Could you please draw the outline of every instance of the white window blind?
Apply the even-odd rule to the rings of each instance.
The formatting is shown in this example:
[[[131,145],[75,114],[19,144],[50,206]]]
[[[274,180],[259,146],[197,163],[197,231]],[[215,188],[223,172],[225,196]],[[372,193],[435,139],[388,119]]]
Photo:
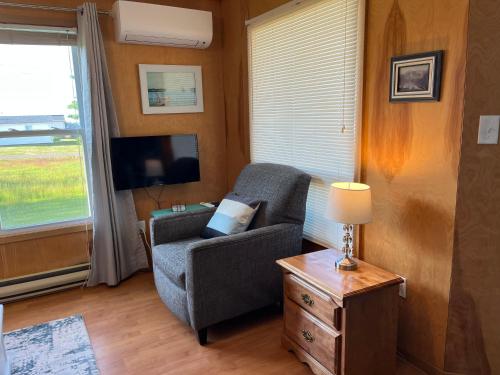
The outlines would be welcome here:
[[[261,16],[248,26],[250,80],[251,162],[271,162],[291,165],[309,173],[313,177],[309,192],[304,230],[305,237],[320,244],[342,248],[342,227],[324,218],[329,186],[333,181],[352,181],[356,179],[357,170],[358,118],[359,104],[358,95],[361,83],[362,59],[362,29],[364,14],[364,2],[360,0],[323,0],[307,2],[299,6],[283,6],[283,12],[273,11],[268,18]]]

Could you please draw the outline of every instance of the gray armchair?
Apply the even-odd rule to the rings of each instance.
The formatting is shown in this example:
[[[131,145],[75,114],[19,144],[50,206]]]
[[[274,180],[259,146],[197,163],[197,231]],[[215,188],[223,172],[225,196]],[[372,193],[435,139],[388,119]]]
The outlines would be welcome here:
[[[151,234],[153,249],[153,268],[156,287],[162,300],[175,315],[197,331],[200,344],[205,344],[207,339],[207,327],[219,322],[280,301],[282,294],[281,274],[275,263],[277,259],[300,254],[307,193],[310,182],[310,176],[292,167],[273,164],[253,164],[245,167],[238,178],[233,191],[244,196],[259,199],[262,203],[249,229],[243,233],[209,239],[199,238],[201,231],[207,224],[216,209],[180,213],[155,219],[151,223]]]

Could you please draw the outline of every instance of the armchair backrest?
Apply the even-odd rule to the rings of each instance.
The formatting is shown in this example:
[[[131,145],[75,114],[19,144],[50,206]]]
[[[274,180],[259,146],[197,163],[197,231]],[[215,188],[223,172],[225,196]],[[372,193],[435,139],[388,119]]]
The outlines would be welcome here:
[[[311,178],[309,175],[293,167],[278,164],[264,163],[248,164],[243,170],[236,181],[233,191],[244,196],[261,200],[262,202],[256,215],[252,223],[251,228],[258,228],[281,223],[292,223],[303,224],[305,217],[305,212],[307,195]]]

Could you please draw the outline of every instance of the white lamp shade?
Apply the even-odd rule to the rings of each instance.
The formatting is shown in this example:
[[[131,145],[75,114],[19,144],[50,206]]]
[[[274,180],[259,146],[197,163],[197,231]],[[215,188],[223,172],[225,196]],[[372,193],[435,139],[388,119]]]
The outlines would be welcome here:
[[[326,216],[336,222],[346,224],[361,224],[370,223],[372,216],[371,191],[370,186],[361,183],[345,182],[332,183],[330,190]]]

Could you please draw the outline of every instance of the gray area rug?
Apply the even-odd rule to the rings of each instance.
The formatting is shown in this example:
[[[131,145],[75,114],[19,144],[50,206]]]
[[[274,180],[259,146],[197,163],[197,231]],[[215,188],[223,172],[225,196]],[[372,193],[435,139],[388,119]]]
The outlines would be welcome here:
[[[73,375],[99,375],[94,355],[82,315],[75,315],[70,317],[36,325],[9,332],[4,335],[5,345],[11,368],[11,375],[37,375],[44,374]]]

